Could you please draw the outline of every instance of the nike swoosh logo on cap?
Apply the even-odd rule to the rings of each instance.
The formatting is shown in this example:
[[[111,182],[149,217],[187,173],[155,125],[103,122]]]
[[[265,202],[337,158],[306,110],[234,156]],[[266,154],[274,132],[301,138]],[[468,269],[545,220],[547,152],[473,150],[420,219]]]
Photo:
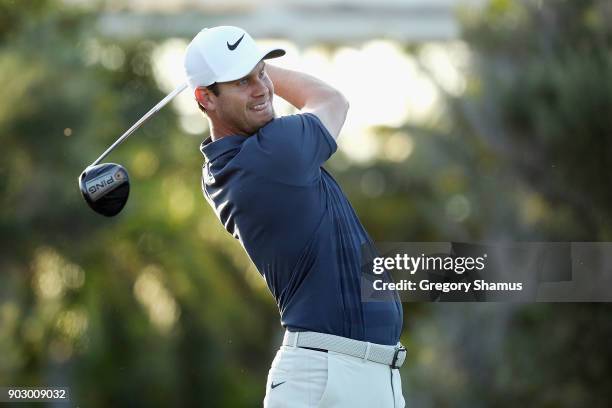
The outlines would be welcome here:
[[[273,389],[285,383],[287,381],[285,381],[275,384],[272,382],[271,387],[271,389]]]
[[[236,48],[242,40],[244,36],[244,34],[233,44],[229,44],[231,43],[227,42],[227,46],[229,50],[235,50]]]

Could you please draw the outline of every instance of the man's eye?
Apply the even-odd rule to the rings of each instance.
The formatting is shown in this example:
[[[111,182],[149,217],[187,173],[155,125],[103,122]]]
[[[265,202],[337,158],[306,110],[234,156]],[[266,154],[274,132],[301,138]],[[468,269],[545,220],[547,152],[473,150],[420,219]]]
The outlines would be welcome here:
[[[263,78],[265,73],[266,72],[262,69],[260,72],[259,76],[261,77],[259,78]]]
[[[240,79],[242,80],[238,81],[238,85],[245,85],[249,82],[248,81],[247,79]]]

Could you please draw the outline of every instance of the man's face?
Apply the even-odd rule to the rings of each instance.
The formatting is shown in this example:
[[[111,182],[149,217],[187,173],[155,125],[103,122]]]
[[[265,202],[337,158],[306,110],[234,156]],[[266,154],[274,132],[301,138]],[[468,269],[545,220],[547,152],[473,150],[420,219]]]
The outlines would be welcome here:
[[[209,112],[210,115],[214,115],[217,122],[230,133],[237,134],[251,135],[275,117],[272,101],[274,93],[273,85],[265,70],[265,65],[262,60],[248,75],[235,81],[219,83],[219,95],[215,97],[214,112]]]

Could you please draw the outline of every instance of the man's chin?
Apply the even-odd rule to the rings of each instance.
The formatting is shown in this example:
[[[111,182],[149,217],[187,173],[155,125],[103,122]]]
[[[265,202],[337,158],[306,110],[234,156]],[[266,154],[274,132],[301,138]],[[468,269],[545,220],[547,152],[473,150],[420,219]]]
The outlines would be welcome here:
[[[275,112],[273,110],[272,112],[266,119],[262,119],[258,124],[252,133],[253,134],[257,132],[260,129],[272,121],[276,118]]]
[[[266,123],[267,124],[271,122],[275,119],[276,119],[276,112],[272,111],[272,113],[270,115],[270,119],[267,120]]]

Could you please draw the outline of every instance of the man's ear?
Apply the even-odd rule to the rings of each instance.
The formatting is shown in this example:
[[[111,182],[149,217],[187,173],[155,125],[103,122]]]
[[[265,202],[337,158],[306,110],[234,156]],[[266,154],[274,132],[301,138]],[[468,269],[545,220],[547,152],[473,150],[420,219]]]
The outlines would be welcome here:
[[[195,97],[198,103],[207,111],[214,111],[215,105],[215,101],[211,91],[205,87],[199,87],[195,89]]]

